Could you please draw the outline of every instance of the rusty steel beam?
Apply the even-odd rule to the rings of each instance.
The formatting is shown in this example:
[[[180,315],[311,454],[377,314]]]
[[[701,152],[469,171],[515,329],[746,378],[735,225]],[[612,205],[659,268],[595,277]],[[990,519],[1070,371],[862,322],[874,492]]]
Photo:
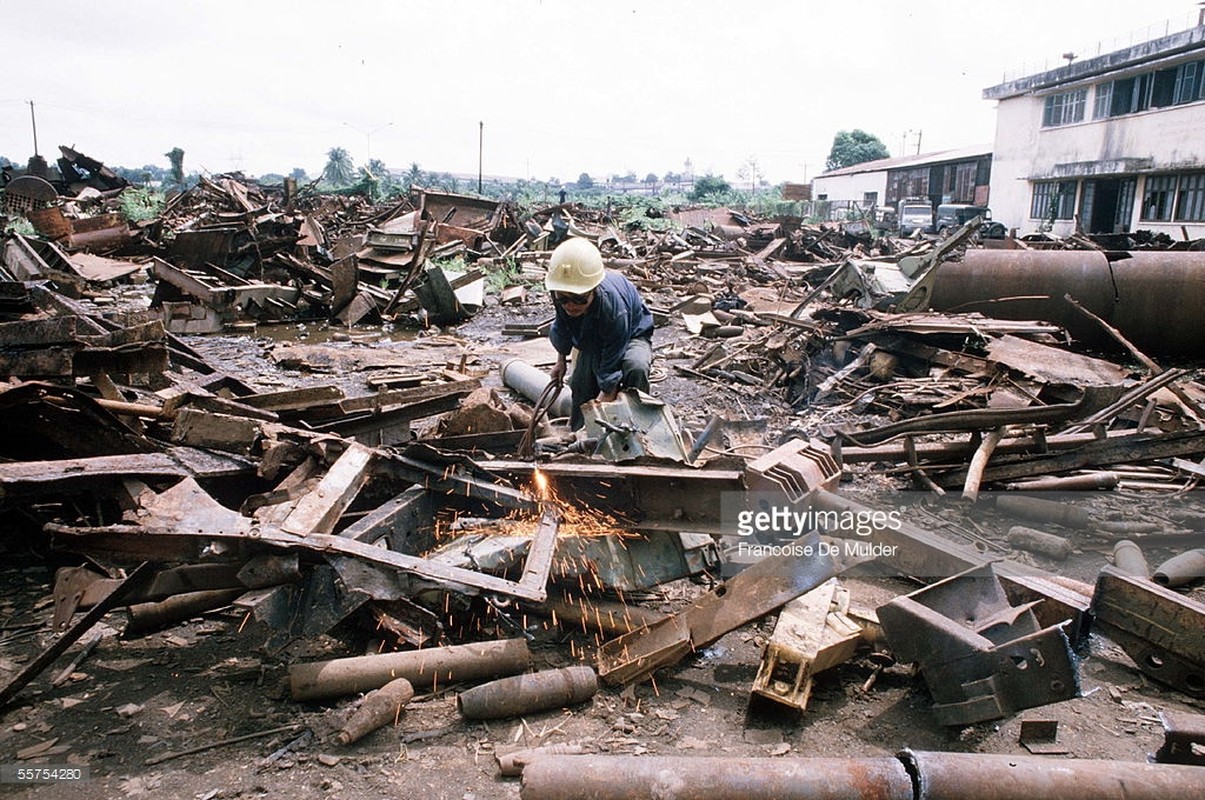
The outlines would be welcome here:
[[[1177,456],[1193,455],[1205,452],[1205,432],[1198,430],[1186,430],[1172,433],[1148,433],[1116,439],[1108,438],[1085,444],[1075,449],[1055,455],[1036,455],[1014,462],[1004,462],[986,467],[983,477],[984,482],[1006,481],[1024,477],[1070,471],[1077,469],[1152,460]],[[934,479],[943,488],[960,486],[966,478],[967,469],[959,468],[942,474]]]
[[[1129,575],[1112,566],[1105,566],[1099,575],[1092,603],[1095,625],[1102,633],[1122,647],[1144,674],[1195,697],[1205,697],[1205,604],[1179,594],[1152,581]]]
[[[548,477],[558,497],[566,502],[578,503],[609,514],[639,530],[689,531],[714,534],[732,533],[731,526],[725,527],[720,501],[724,492],[745,492],[744,472],[740,470],[710,469],[583,463],[549,463],[538,467]],[[532,462],[497,460],[481,463],[482,467],[498,475],[518,480],[530,481],[534,468]]]

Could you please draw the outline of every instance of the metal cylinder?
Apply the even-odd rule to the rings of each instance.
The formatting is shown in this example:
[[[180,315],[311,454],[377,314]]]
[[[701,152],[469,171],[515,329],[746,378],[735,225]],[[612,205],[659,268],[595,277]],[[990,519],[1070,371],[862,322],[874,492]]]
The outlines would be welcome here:
[[[500,371],[500,379],[504,385],[518,392],[533,403],[537,402],[551,379],[544,372],[520,359],[510,359],[502,364]],[[571,393],[568,386],[564,386],[549,411],[551,417],[557,418],[570,416],[572,410]]]
[[[1045,499],[1022,496],[1000,495],[995,498],[995,509],[1001,513],[1032,521],[1055,523],[1068,528],[1083,529],[1089,527],[1090,517],[1086,511],[1068,504]]]
[[[227,606],[244,593],[242,588],[234,589],[217,589],[179,594],[160,601],[130,605],[127,609],[128,623],[125,629],[125,635],[140,635],[173,626],[200,614]]]
[[[918,776],[917,800],[1108,800],[1168,800],[1175,798],[1200,797],[1205,780],[1200,767],[1092,759],[1052,759],[1048,757],[946,752],[908,752],[900,755],[911,763],[913,774]]]
[[[1140,547],[1130,540],[1121,540],[1114,545],[1113,554],[1113,562],[1115,567],[1128,574],[1143,578],[1150,578],[1150,569],[1147,561]]]
[[[526,748],[521,748],[500,753],[495,751],[495,759],[499,768],[499,774],[504,777],[517,777],[522,775],[524,767],[534,759],[552,755],[578,755],[585,752],[583,746],[575,744],[556,744]]]
[[[360,705],[353,713],[335,737],[340,744],[350,744],[391,722],[396,721],[402,710],[413,697],[414,691],[410,682],[404,678],[397,678],[366,695]]]
[[[1099,327],[1064,300],[1070,294],[1080,305],[1118,329],[1133,344],[1148,354],[1184,355],[1197,353],[1200,345],[1199,309],[1205,306],[1205,252],[1183,251],[1131,252],[1114,255],[1099,251],[1064,251],[968,249],[961,261],[941,264],[932,292],[931,308],[938,311],[979,312],[998,318],[1024,320],[1041,319],[1062,325],[1077,339],[1091,345],[1116,345]]]
[[[599,633],[608,637],[621,635],[662,622],[667,614],[642,606],[609,599],[566,596],[562,598],[550,598],[535,608],[536,612],[550,616],[557,625],[566,625],[580,628],[584,634]]]
[[[289,669],[290,694],[294,700],[315,700],[342,696],[377,689],[397,677],[405,677],[416,687],[433,689],[453,681],[468,681],[493,678],[525,671],[531,667],[531,654],[524,638],[495,641],[346,658],[292,665]]]
[[[1120,476],[1114,472],[1098,472],[1062,477],[1046,477],[1010,484],[1008,488],[1023,491],[1079,491],[1105,489],[1114,489],[1120,483]]]
[[[467,719],[496,719],[516,716],[575,705],[591,698],[598,690],[597,675],[591,666],[573,666],[564,668],[507,677],[466,690],[458,695],[457,704],[460,713]]]
[[[683,800],[906,800],[913,800],[912,782],[900,760],[890,757],[856,759],[824,758],[798,759],[564,755],[537,756],[523,768],[521,800]]]
[[[1007,541],[1011,546],[1050,557],[1059,560],[1065,560],[1071,553],[1073,548],[1071,542],[1065,538],[1024,526],[1013,526],[1008,530]]]
[[[1182,553],[1164,562],[1158,566],[1151,577],[1153,581],[1163,586],[1172,588],[1186,585],[1205,577],[1205,548],[1199,548]]]

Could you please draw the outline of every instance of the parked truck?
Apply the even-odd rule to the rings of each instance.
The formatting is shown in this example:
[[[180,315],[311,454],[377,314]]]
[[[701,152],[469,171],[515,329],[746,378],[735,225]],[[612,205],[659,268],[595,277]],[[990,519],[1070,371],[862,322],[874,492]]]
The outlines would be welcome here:
[[[950,204],[938,205],[934,229],[937,234],[951,233],[975,217],[983,217],[983,223],[979,230],[979,236],[983,238],[1003,238],[1006,234],[1008,229],[1001,223],[992,221],[991,212],[988,207],[968,204]]]
[[[933,230],[933,212],[931,203],[927,199],[919,198],[907,198],[900,201],[897,206],[897,214],[898,234],[902,237],[910,236],[919,231],[923,233]]]

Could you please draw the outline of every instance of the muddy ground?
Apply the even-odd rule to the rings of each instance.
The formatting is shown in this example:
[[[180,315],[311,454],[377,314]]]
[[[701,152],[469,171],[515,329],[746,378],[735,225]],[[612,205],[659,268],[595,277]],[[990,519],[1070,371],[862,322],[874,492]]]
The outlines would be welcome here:
[[[397,723],[349,746],[339,746],[332,737],[355,705],[355,697],[320,704],[291,701],[283,683],[289,663],[371,651],[373,634],[351,623],[273,656],[258,650],[258,635],[239,609],[229,608],[141,638],[123,638],[121,612],[109,615],[101,644],[59,686],[49,684],[79,646],[57,661],[0,712],[0,764],[85,766],[92,778],[79,784],[2,785],[0,793],[16,797],[329,798],[418,797],[454,800],[519,797],[519,780],[499,777],[494,752],[518,745],[577,744],[594,753],[707,756],[826,757],[890,754],[903,749],[1025,754],[1017,736],[1023,719],[1058,720],[1058,741],[1068,752],[1046,757],[1143,761],[1162,743],[1161,711],[1202,712],[1202,703],[1146,679],[1116,645],[1096,635],[1081,655],[1082,697],[956,730],[935,723],[925,682],[906,665],[889,666],[867,687],[875,665],[866,654],[820,675],[808,709],[801,715],[750,703],[750,689],[774,616],[740,628],[650,682],[625,689],[605,688],[583,706],[499,722],[464,722],[455,710],[455,688],[415,697]],[[67,556],[46,557],[32,542],[9,538],[0,543],[4,556],[0,570],[0,679],[13,674],[51,642],[49,596],[55,566],[78,563]],[[659,334],[655,392],[674,407],[683,425],[697,430],[714,410],[767,420],[765,441],[773,445],[789,434],[817,435],[831,422],[796,413],[771,396],[756,396],[679,375],[672,369],[674,344],[688,336],[678,321]],[[264,388],[338,381],[353,388],[358,376],[278,370],[264,355],[279,340],[326,337],[319,327],[274,331],[270,337],[189,339],[192,344]],[[535,302],[514,310],[490,305],[466,325],[446,332],[496,384],[496,366],[511,353],[538,356],[539,350],[497,334],[502,321],[541,319],[548,309]],[[592,662],[595,639],[524,617],[536,662],[544,667]],[[1065,564],[1016,553],[1018,558],[1091,584],[1108,549],[1082,537],[1076,554]],[[872,608],[917,586],[896,579],[848,579],[855,606]],[[681,580],[652,591],[641,602],[661,611],[677,610],[708,587],[704,581]],[[868,473],[849,480],[842,489],[868,502],[890,503],[899,483]],[[1160,497],[1108,495],[1100,501],[1134,514],[1158,514]],[[411,346],[399,332],[367,332],[355,347],[399,349]],[[1004,536],[986,517],[976,524],[990,536]],[[965,512],[944,510],[933,514],[934,525]],[[1172,553],[1149,552],[1152,563]]]

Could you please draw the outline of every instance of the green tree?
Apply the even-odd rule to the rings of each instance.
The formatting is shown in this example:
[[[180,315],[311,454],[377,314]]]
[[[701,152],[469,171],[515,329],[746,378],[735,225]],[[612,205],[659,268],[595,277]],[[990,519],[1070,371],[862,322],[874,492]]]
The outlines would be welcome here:
[[[409,168],[403,177],[403,183],[407,191],[411,190],[414,186],[422,184],[424,179],[422,170],[417,162],[412,162]]]
[[[378,179],[383,178],[387,173],[387,168],[383,161],[379,159],[372,159],[368,161],[366,168],[368,172]]]
[[[584,172],[579,175],[576,184],[577,188],[583,190],[592,188],[596,183],[588,173]]]
[[[659,180],[657,174],[649,172],[645,177],[643,181],[645,184],[652,185],[656,184]]]
[[[882,141],[875,136],[859,129],[848,131],[841,131],[836,134],[825,167],[829,171],[889,157],[889,151]]]
[[[322,172],[322,179],[333,186],[344,187],[353,183],[356,178],[356,169],[348,151],[340,147],[333,147],[327,153],[328,161]]]
[[[184,180],[184,169],[183,164],[184,154],[184,150],[178,147],[174,148],[164,155],[169,159],[171,167],[171,176],[172,182],[178,186],[183,184]]]
[[[309,182],[309,178],[307,172],[303,168],[295,167],[288,176],[299,183]]]
[[[731,192],[732,186],[721,176],[707,174],[696,179],[689,197],[692,201],[702,201],[706,199]]]

